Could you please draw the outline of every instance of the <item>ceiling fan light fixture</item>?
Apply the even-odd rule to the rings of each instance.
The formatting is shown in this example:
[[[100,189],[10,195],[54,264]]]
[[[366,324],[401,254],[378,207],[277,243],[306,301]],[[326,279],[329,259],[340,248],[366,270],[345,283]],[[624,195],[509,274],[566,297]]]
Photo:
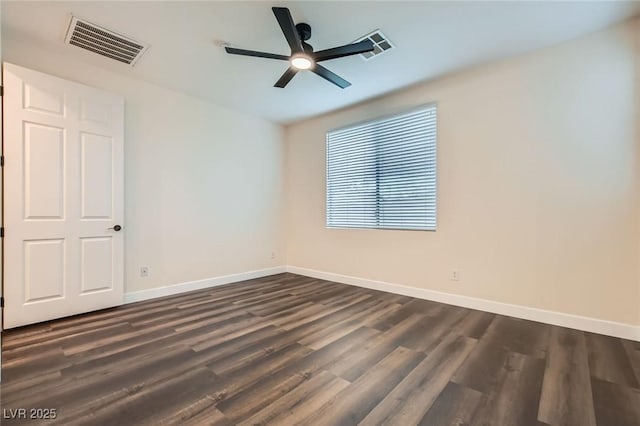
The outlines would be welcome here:
[[[311,58],[305,55],[298,55],[293,57],[292,57],[290,62],[293,67],[299,70],[307,70],[313,67],[315,63],[314,62]]]

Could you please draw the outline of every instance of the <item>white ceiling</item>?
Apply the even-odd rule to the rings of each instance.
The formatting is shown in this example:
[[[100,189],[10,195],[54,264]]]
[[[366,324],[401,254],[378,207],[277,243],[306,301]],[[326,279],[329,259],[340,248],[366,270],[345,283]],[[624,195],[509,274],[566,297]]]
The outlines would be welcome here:
[[[3,0],[2,5],[2,37],[25,38],[44,47],[102,67],[281,123],[288,123],[337,109],[476,64],[544,47],[604,28],[640,13],[640,2],[484,2],[314,1],[281,2],[209,1],[183,2],[148,1],[130,2],[18,2]],[[214,41],[223,40],[235,47],[284,54],[289,54],[286,42],[270,9],[275,5],[289,7],[295,22],[308,22],[312,27],[311,44],[318,50],[348,43],[376,29],[381,29],[398,48],[366,62],[359,56],[328,61],[322,64],[354,84],[344,91],[308,72],[299,73],[284,90],[272,86],[289,65],[283,61],[227,55]],[[133,68],[62,43],[71,13],[149,44],[151,48]]]

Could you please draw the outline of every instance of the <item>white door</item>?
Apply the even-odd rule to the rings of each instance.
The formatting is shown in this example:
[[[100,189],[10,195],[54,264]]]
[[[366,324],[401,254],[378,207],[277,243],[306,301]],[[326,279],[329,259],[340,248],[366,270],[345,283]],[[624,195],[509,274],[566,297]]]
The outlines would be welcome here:
[[[123,302],[123,160],[124,99],[116,95],[17,66],[4,63],[4,187],[5,229],[4,288],[5,292],[4,327],[10,328],[119,305]]]

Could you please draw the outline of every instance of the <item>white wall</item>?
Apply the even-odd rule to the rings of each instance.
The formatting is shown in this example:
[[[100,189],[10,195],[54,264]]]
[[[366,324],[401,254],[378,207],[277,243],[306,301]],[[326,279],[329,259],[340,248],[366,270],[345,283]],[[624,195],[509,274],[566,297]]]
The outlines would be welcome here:
[[[638,71],[636,67],[638,21],[554,47],[462,72],[344,110],[289,126],[286,130],[287,150],[287,256],[289,265],[608,320],[630,324],[640,324],[639,229],[640,169],[638,150]],[[429,102],[438,102],[438,232],[325,229],[325,132],[330,129],[408,109]],[[448,275],[452,269],[459,269],[461,282],[451,282]]]
[[[279,126],[245,114],[225,109],[203,101],[44,51],[24,41],[14,40],[5,35],[3,42],[4,60],[40,71],[124,95],[126,100],[125,143],[125,288],[127,292],[261,269],[284,264],[283,191],[284,187],[282,130]],[[150,278],[139,278],[139,267],[143,265],[150,267]]]

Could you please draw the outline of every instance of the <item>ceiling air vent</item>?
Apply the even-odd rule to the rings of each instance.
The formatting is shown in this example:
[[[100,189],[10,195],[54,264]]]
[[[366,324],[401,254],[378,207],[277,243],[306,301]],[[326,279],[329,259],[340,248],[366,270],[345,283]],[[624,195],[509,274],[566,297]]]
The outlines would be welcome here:
[[[374,57],[382,54],[395,47],[388,39],[380,30],[376,30],[371,33],[362,37],[355,41],[356,42],[362,41],[368,39],[372,42],[374,46],[374,50],[370,52],[366,52],[361,54],[361,55],[365,60],[369,60]]]
[[[125,36],[74,16],[72,16],[64,43],[70,44],[117,61],[133,66],[147,49],[148,45],[131,39]]]

